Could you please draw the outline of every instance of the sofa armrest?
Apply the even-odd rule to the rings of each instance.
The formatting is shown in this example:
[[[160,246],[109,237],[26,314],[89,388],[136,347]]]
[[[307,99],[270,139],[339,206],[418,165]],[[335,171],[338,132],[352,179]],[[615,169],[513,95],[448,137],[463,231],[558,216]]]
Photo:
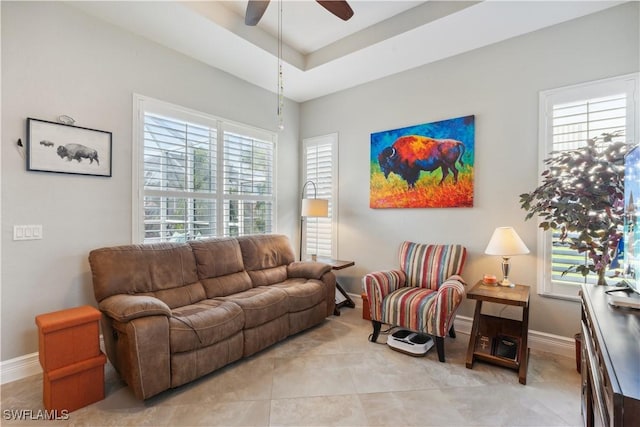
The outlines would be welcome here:
[[[334,313],[335,309],[336,285],[336,276],[331,268],[330,270],[323,274],[320,280],[325,286],[326,294],[326,306],[327,310],[326,312],[326,316],[330,316]]]
[[[466,294],[464,280],[459,275],[452,275],[439,286],[434,302],[431,306],[427,317],[430,319],[431,324],[428,325],[427,332],[436,336],[445,337],[449,330],[455,316],[457,310]]]
[[[371,318],[373,320],[380,321],[382,317],[382,301],[387,295],[398,289],[406,285],[406,274],[401,270],[390,270],[386,271],[374,272],[368,274],[363,277],[363,287],[369,301]]]
[[[140,317],[163,315],[169,317],[171,316],[171,310],[168,305],[159,299],[151,296],[143,295],[138,295],[118,294],[106,298],[98,304],[98,308],[106,315],[119,322],[127,322]]]
[[[330,265],[319,262],[307,261],[294,261],[287,266],[287,273],[289,278],[301,278],[321,280],[322,276],[326,273],[332,270],[332,266]]]
[[[116,335],[114,351],[116,355],[114,366],[138,399],[142,400],[146,399],[172,387],[171,376],[171,359],[169,318],[163,315],[155,315],[137,318],[125,323],[114,322]]]

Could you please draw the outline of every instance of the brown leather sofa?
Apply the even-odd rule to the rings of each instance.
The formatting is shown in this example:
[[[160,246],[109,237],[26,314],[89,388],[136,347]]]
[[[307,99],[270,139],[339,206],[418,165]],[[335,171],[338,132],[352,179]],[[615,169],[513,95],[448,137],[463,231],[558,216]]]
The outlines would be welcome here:
[[[89,256],[95,296],[102,314],[102,330],[108,358],[139,399],[146,399],[168,389],[182,385],[237,360],[255,353],[294,334],[321,322],[333,313],[335,302],[335,276],[328,265],[315,262],[296,262],[288,237],[281,235],[256,235],[236,238],[214,238],[183,243],[164,243],[110,247],[93,250]]]

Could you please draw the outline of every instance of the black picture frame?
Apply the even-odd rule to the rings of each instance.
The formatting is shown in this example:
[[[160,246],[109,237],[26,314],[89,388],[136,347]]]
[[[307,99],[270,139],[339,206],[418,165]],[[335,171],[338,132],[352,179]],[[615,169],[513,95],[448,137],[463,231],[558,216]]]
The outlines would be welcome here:
[[[26,166],[28,171],[33,171],[108,177],[112,177],[112,133],[110,132],[32,118],[27,118],[27,145]]]

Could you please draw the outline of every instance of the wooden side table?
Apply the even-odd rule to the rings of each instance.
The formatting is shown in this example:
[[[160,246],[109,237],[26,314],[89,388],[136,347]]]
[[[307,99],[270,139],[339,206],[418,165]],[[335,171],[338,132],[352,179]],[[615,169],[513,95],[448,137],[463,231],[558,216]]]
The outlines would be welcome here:
[[[528,324],[530,287],[523,285],[516,285],[512,288],[492,285],[485,285],[480,280],[472,289],[467,292],[467,298],[476,300],[476,304],[473,322],[466,359],[466,367],[472,369],[475,359],[517,370],[520,384],[526,384],[527,367],[529,354],[528,341]],[[522,307],[522,321],[488,315],[481,313],[482,305],[484,301],[494,303]]]
[[[344,306],[351,308],[355,308],[355,303],[346,292],[338,282],[336,282],[336,303],[334,311],[334,315],[339,316],[340,314],[339,309]],[[355,265],[355,261],[350,261],[338,260],[330,258],[322,257],[318,257],[317,261],[322,263],[331,265],[333,270],[339,270],[350,267]]]

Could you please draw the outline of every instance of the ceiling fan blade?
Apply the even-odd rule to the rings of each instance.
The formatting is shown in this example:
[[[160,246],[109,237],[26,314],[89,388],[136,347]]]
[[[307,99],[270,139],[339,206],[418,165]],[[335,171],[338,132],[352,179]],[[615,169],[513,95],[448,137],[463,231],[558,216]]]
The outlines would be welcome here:
[[[269,5],[270,0],[249,0],[247,5],[245,17],[245,24],[251,26],[255,26],[260,20],[264,14],[268,5]]]
[[[349,5],[347,1],[328,0],[316,0],[320,5],[333,14],[343,20],[346,21],[350,19],[353,15],[355,13]]]

